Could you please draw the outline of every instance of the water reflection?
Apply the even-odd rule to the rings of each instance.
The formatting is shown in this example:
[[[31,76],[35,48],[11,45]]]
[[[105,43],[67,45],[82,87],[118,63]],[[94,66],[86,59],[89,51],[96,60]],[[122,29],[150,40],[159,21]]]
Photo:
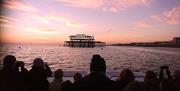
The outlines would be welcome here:
[[[123,47],[110,46],[104,47],[102,51],[101,48],[78,48],[60,47],[56,45],[21,45],[21,48],[19,49],[18,45],[14,44],[10,45],[1,47],[0,52],[1,56],[0,54],[1,63],[2,63],[2,59],[5,55],[10,54],[15,55],[19,61],[24,61],[27,68],[30,69],[32,65],[32,60],[37,57],[41,57],[43,60],[49,64],[52,70],[57,70],[55,69],[61,68],[64,70],[84,70],[88,71],[89,69],[89,65],[91,58],[93,54],[99,54],[103,57],[105,58],[107,65],[108,69],[116,70],[118,71],[124,68],[129,68],[135,71],[143,71],[143,72],[149,69],[156,71],[158,71],[160,65],[170,65],[170,69],[173,71],[177,69],[180,69],[180,58],[180,48],[175,48],[155,47],[127,47],[123,46]]]

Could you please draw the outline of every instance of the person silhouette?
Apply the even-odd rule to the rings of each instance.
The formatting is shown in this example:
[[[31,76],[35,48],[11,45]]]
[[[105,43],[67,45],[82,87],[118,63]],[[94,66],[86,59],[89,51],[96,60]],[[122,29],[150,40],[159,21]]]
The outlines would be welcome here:
[[[129,82],[124,88],[124,90],[117,90],[120,91],[155,91],[153,90],[147,89],[143,83],[144,82],[134,81],[133,82]]]
[[[17,74],[15,70],[15,67],[16,57],[12,55],[8,55],[4,57],[3,62],[3,67],[1,71],[0,69],[0,91],[18,91],[18,81]]]
[[[18,88],[19,86],[18,90],[20,91],[24,91],[25,90],[27,86],[28,76],[28,71],[24,66],[24,62],[22,61],[17,61],[16,63],[15,70],[17,74],[18,80],[18,86],[19,84]]]
[[[119,77],[115,82],[116,89],[119,91],[123,91],[123,90],[127,84],[133,81],[134,81],[135,77],[133,73],[130,69],[123,69],[120,74]]]
[[[177,91],[179,90],[175,90],[177,89],[176,86],[176,85],[171,75],[171,73],[169,69],[169,66],[161,66],[160,69],[159,75],[160,87],[160,91]],[[164,72],[165,70],[166,72],[167,77],[163,76],[165,75]]]
[[[82,77],[81,73],[77,73],[79,72],[75,73],[73,77],[74,81],[73,84],[75,84],[79,82],[82,78]]]
[[[49,91],[49,83],[47,79],[48,76],[49,78],[52,74],[51,70],[46,62],[45,64],[41,58],[37,58],[33,61],[33,65],[32,68],[29,72],[29,76],[28,87],[28,91]]]
[[[173,79],[175,84],[176,90],[176,91],[180,91],[180,70],[176,70],[174,73],[174,75]]]
[[[96,54],[95,56],[94,54],[91,60],[90,67],[90,74],[89,74],[80,80],[77,86],[77,90],[80,91],[114,91],[113,86],[113,81],[112,81],[105,75],[106,71],[106,64],[104,58],[103,59],[100,55]]]
[[[69,80],[67,80],[63,82],[62,85],[62,91],[74,91],[73,87],[73,83]]]
[[[55,80],[54,78],[53,82],[50,83],[50,87],[49,91],[62,91],[63,75],[63,70],[61,69],[59,69],[55,71],[54,74]]]
[[[149,90],[152,91],[159,91],[160,90],[159,85],[160,83],[158,77],[157,79],[157,74],[153,71],[151,70],[147,70],[145,75],[144,82],[144,83]]]
[[[79,82],[82,78],[82,74],[77,72],[78,73],[75,73],[73,77],[74,81],[73,83],[73,87],[75,91],[77,90],[77,86]]]

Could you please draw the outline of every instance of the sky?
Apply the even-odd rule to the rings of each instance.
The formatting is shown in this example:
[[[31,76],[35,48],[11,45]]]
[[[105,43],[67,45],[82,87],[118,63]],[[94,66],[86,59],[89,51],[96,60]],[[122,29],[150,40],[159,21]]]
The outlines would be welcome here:
[[[4,2],[2,5],[3,9],[1,10],[0,21],[0,41],[3,42],[33,43],[64,43],[64,41],[69,40],[70,35],[78,34],[82,34],[93,35],[97,41],[102,41],[108,43],[106,44],[117,43],[144,42],[165,41],[172,40],[173,37],[180,37],[180,0],[4,0]]]

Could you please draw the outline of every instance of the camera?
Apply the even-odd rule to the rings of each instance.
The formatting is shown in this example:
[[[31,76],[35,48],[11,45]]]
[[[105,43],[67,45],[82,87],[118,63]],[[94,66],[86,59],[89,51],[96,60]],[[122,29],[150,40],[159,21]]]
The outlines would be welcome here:
[[[17,61],[16,64],[17,67],[24,67],[24,62],[22,61]]]

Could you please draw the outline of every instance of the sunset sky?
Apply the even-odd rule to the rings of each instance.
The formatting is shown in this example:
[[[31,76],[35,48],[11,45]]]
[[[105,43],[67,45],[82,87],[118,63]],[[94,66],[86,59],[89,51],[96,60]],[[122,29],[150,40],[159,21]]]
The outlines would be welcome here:
[[[0,33],[1,42],[13,42],[44,43],[62,43],[67,40],[69,35],[78,34],[82,34],[94,35],[95,39],[109,43],[120,43],[139,42],[162,41],[166,40],[170,40],[174,37],[180,36],[180,0],[4,0],[3,9],[1,12],[0,21]]]

